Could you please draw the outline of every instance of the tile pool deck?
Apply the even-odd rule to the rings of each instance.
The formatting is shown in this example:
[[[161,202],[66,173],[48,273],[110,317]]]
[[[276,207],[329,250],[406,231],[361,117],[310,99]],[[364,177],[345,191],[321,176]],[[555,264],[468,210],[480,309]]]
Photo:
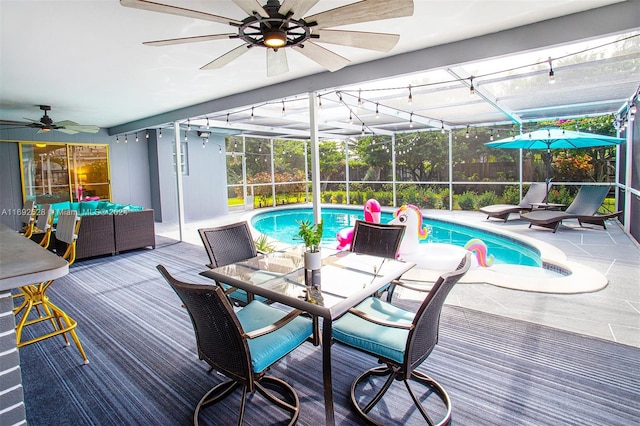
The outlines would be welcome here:
[[[506,223],[498,220],[486,220],[486,215],[476,212],[424,210],[426,216],[465,223],[489,230],[502,230],[539,240],[555,247],[565,253],[569,261],[594,269],[605,276],[609,283],[602,289],[594,292],[574,294],[555,294],[516,290],[483,283],[462,283],[455,286],[446,303],[544,325],[613,341],[640,348],[640,247],[626,235],[617,221],[608,221],[606,231],[599,227],[579,227],[576,220],[567,220],[554,235],[549,229],[528,228],[528,223],[517,219],[517,213]],[[183,241],[202,246],[197,229],[246,219],[260,210],[251,212],[232,212],[223,217],[186,223],[183,234]],[[171,238],[178,239],[177,224],[156,223],[156,234]]]

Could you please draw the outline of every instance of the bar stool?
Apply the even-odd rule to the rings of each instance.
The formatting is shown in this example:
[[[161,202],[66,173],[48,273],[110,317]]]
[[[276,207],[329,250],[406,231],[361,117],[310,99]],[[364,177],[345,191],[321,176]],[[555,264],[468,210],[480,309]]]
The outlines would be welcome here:
[[[32,200],[25,200],[24,204],[22,209],[18,211],[18,215],[23,225],[20,231],[25,237],[30,238],[33,229],[35,217],[35,202]]]
[[[16,339],[18,348],[62,334],[67,346],[70,344],[66,333],[70,334],[86,364],[89,362],[75,330],[77,322],[70,317],[61,309],[51,302],[46,292],[54,280],[26,286],[20,288],[24,294],[24,300],[14,311],[16,318]],[[75,261],[76,243],[81,218],[77,216],[77,212],[70,210],[60,212],[55,238],[68,244],[67,248],[62,257],[71,265]],[[22,333],[25,328],[45,321],[50,321],[53,331],[45,333],[26,341],[22,339]],[[39,314],[35,319],[28,320],[29,315],[35,307]],[[40,305],[45,315],[41,315],[40,308]]]
[[[41,207],[37,210],[35,218],[35,225],[32,230],[30,237],[33,240],[39,243],[39,245],[46,249],[49,246],[50,242],[51,233],[53,229],[54,211],[50,204],[42,204]]]

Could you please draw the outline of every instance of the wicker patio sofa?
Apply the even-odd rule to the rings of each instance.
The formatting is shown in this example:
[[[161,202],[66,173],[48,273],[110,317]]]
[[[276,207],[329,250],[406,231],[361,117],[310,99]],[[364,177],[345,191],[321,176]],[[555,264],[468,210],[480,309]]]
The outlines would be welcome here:
[[[89,209],[85,203],[79,203],[80,207],[72,204],[71,209],[77,209],[82,217],[76,245],[76,260],[103,255],[114,255],[124,251],[148,247],[155,248],[155,228],[154,211],[150,209],[144,209],[132,206],[115,205],[111,203],[105,208]],[[51,247],[59,251],[66,249],[66,244],[56,239],[54,231]],[[53,205],[58,216],[67,206],[59,203],[60,205]]]

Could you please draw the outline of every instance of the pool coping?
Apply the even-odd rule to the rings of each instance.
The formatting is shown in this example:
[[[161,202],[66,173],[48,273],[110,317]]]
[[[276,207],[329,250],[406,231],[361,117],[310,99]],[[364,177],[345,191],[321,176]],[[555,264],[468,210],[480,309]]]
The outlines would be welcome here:
[[[468,222],[429,216],[428,210],[421,210],[424,217],[460,225],[503,236],[531,246],[538,250],[543,264],[541,269],[558,272],[559,276],[529,276],[518,274],[516,281],[513,275],[502,272],[499,264],[494,267],[485,268],[479,267],[470,269],[465,276],[461,279],[460,283],[484,283],[516,290],[542,293],[565,294],[570,294],[594,292],[603,289],[608,283],[608,279],[598,271],[585,265],[568,260],[564,252],[552,245],[533,238],[516,234],[506,230],[488,230]],[[414,268],[403,275],[404,279],[430,282],[434,282],[444,270]],[[311,203],[273,207],[247,212],[243,217],[249,224],[254,233],[259,233],[252,225],[252,218],[256,215],[276,210],[310,208]],[[321,204],[321,208],[336,208],[362,211],[362,206]],[[382,211],[388,213],[393,213],[397,208],[383,206]],[[523,272],[532,267],[539,271],[539,267],[521,266]],[[272,240],[274,244],[281,243],[277,240]]]

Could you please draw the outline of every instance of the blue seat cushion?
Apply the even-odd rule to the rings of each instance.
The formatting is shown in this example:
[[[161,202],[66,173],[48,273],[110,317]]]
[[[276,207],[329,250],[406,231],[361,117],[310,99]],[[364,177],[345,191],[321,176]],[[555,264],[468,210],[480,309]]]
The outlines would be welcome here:
[[[247,340],[251,356],[251,362],[254,373],[260,373],[304,342],[312,333],[312,321],[308,318],[298,316],[286,325],[278,330],[256,338]],[[257,301],[253,301],[237,312],[237,316],[245,332],[250,332],[272,324],[285,316],[287,312]]]
[[[386,358],[401,364],[404,360],[404,355],[408,334],[408,330],[379,325],[366,320],[351,313],[347,313],[333,323],[333,338],[350,346],[361,349],[368,353]],[[389,322],[404,324],[412,324],[414,313],[400,308],[374,297],[369,297],[355,308],[374,318]]]

